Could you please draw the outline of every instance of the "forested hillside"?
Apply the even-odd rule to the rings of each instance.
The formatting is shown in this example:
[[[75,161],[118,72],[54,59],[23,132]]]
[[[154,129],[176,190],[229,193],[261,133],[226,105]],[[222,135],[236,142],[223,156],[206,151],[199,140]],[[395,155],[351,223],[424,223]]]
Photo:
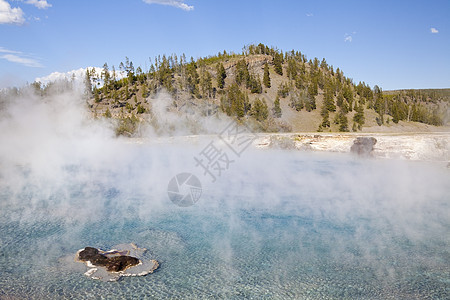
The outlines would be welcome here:
[[[150,68],[144,71],[141,66],[135,67],[128,58],[119,64],[118,69],[105,63],[101,72],[96,72],[93,68],[87,70],[84,82],[85,88],[85,95],[89,108],[96,117],[114,118],[121,121],[116,133],[132,135],[141,122],[151,123],[157,116],[153,108],[154,101],[160,93],[167,92],[173,100],[165,109],[181,115],[197,113],[200,117],[218,114],[225,114],[247,124],[256,130],[272,132],[307,131],[360,131],[365,126],[388,126],[401,122],[419,122],[432,125],[445,125],[449,118],[450,90],[407,90],[383,92],[379,86],[371,87],[363,82],[354,83],[352,79],[345,76],[343,71],[328,64],[326,60],[317,58],[309,59],[299,51],[284,52],[272,47],[261,44],[246,46],[240,54],[221,52],[216,55],[197,59],[188,59],[183,55],[163,55],[149,61]],[[52,84],[43,87],[40,83],[33,83],[34,88],[42,95],[52,88]]]

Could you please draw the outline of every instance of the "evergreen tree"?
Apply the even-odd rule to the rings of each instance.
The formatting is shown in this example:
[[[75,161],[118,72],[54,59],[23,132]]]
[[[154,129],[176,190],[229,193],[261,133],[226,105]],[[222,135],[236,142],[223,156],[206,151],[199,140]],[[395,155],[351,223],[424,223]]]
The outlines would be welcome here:
[[[323,128],[330,127],[331,123],[330,125],[329,115],[329,111],[325,105],[323,105],[321,109],[321,115],[323,119],[321,125]]]
[[[364,112],[364,107],[362,104],[358,106],[355,106],[355,110],[356,112],[354,116],[353,115],[353,120],[354,124],[357,124],[357,127],[360,131],[365,121]]]
[[[200,79],[200,85],[203,97],[211,97],[212,89],[212,77],[210,73],[208,71],[204,70]]]
[[[237,84],[235,82],[227,88],[226,98],[225,96],[221,96],[221,109],[229,116],[235,116],[238,118],[244,117],[248,110],[248,98],[246,94],[242,92]]]
[[[294,58],[292,58],[292,57],[288,59],[287,71],[287,75],[289,79],[294,80],[297,78],[298,68],[297,64]]]
[[[308,87],[308,92],[311,97],[314,97],[318,95],[318,84],[316,79],[313,79]]]
[[[328,71],[328,65],[325,59],[326,58],[323,58],[321,63],[320,65],[321,69],[326,70],[324,71]]]
[[[343,89],[343,95],[347,102],[348,106],[348,109],[351,113],[353,106],[353,102],[354,98],[353,97],[353,93],[351,88],[350,85],[346,84]]]
[[[112,73],[111,80],[113,84],[115,84],[117,79],[116,77],[117,77],[116,71],[114,65],[112,67]]]
[[[240,85],[244,83],[245,83],[247,86],[250,79],[249,77],[250,77],[246,61],[244,60],[246,59],[240,59],[236,65],[236,71],[235,80],[238,85]]]
[[[283,55],[280,53],[275,53],[274,56],[273,60],[275,72],[280,75],[282,76],[283,74],[283,70],[282,66],[283,60]]]
[[[289,87],[288,83],[281,83],[278,88],[278,90],[277,95],[281,97],[281,98],[285,98],[289,95],[290,91],[290,85]]]
[[[301,91],[298,93],[291,93],[290,104],[288,105],[297,111],[301,111],[304,108],[305,104],[305,99],[309,98],[308,97],[307,93],[305,91]]]
[[[146,97],[147,99],[148,93],[148,89],[146,85],[147,84],[143,84],[142,86],[141,93],[141,97],[145,99]]]
[[[146,112],[146,109],[140,104],[138,104],[137,109],[137,114],[142,114]]]
[[[254,102],[251,108],[251,114],[255,119],[259,121],[263,121],[267,119],[268,115],[268,108],[266,103],[265,100],[263,100],[261,101],[258,97]]]
[[[95,87],[94,88],[94,98],[96,103],[102,102],[101,101],[100,94],[100,90]]]
[[[328,111],[332,112],[336,110],[336,107],[334,103],[334,93],[331,85],[329,84],[327,84],[325,88],[324,95],[324,105]]]
[[[86,99],[88,99],[91,97],[92,91],[91,77],[90,72],[88,67],[85,74],[84,83],[84,91]]]
[[[223,89],[225,85],[225,78],[227,77],[225,69],[222,63],[219,63],[217,66],[217,84],[220,89]]]
[[[109,85],[110,81],[110,75],[108,66],[106,62],[104,63],[102,71],[101,76],[104,82],[104,89],[106,95],[108,92]]]
[[[186,88],[191,94],[192,95],[198,95],[198,91],[199,77],[197,70],[197,67],[195,63],[192,58],[190,63],[186,65]]]
[[[384,118],[383,116],[385,112],[385,100],[383,96],[382,90],[376,84],[374,87],[375,104],[374,107],[375,111],[379,114],[379,117],[377,123],[379,123],[383,124],[384,122]]]
[[[344,112],[342,111],[340,111],[338,115],[339,115],[339,125],[340,123],[339,131],[344,132],[345,132],[349,131],[348,124],[348,119]]]
[[[311,94],[307,94],[307,96],[304,102],[305,103],[305,107],[308,112],[310,112],[315,109],[316,109],[316,104],[315,97],[310,95]]]
[[[136,75],[137,79],[141,85],[142,84],[143,84],[146,78],[146,77],[141,67],[139,66],[140,67],[136,68]]]
[[[280,100],[278,96],[277,96],[274,102],[273,113],[274,117],[276,118],[280,118],[282,114],[282,111],[280,105]]]
[[[323,119],[321,125],[323,128],[330,127],[329,114],[328,109],[324,115],[323,114]]]
[[[259,76],[252,74],[248,76],[246,87],[250,89],[252,93],[262,93],[262,87],[261,82]]]
[[[337,100],[336,102],[337,106],[341,108],[342,109],[344,102],[345,99],[343,95],[342,91],[339,91],[338,95],[337,96]],[[345,111],[346,114],[349,111]]]
[[[264,72],[263,83],[266,88],[270,88],[271,86],[270,76],[268,63],[266,62],[264,66]]]
[[[111,112],[110,111],[108,107],[104,114],[104,117],[109,118],[113,117],[112,116]]]

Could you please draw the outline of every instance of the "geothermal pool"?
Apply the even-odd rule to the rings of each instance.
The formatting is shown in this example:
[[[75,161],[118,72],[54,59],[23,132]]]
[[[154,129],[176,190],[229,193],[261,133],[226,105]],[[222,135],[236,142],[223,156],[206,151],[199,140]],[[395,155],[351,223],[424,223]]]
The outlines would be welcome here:
[[[355,158],[346,154],[331,154],[249,149],[214,182],[196,165],[193,158],[206,144],[200,142],[196,145],[142,145],[120,142],[120,146],[105,146],[88,157],[74,155],[47,162],[20,164],[3,162],[0,194],[0,298],[37,299],[121,299],[169,298],[280,299],[297,298],[320,299],[444,299],[450,294],[450,202],[450,171],[439,163]],[[102,282],[85,277],[86,266],[72,262],[76,251],[86,246],[109,249],[114,245],[131,242],[148,249],[147,256],[160,262],[157,272],[143,277],[124,278],[116,282]],[[202,182],[202,195],[197,203],[189,207],[180,207],[172,203],[167,194],[167,183],[179,172],[192,172]],[[114,149],[111,156],[106,149]]]

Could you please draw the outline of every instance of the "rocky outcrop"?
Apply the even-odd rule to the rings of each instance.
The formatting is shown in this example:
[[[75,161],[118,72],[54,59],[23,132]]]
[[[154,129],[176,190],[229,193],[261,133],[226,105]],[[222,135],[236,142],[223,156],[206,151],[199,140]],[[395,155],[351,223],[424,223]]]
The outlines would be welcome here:
[[[100,253],[98,249],[90,247],[87,247],[78,254],[78,259],[85,262],[89,261],[92,265],[97,266],[105,267],[108,272],[119,272],[124,271],[128,268],[139,264],[140,263],[139,259],[127,255],[123,255],[118,251]]]
[[[76,255],[75,260],[79,262],[84,262],[87,266],[89,268],[85,275],[93,279],[96,279],[104,281],[115,281],[119,279],[123,276],[143,276],[151,273],[158,268],[159,264],[156,260],[149,260],[144,255],[147,249],[138,247],[134,244],[123,244],[115,246],[113,250],[105,251],[91,247],[86,247],[78,251]]]
[[[272,63],[272,56],[268,55],[255,55],[250,57],[246,57],[245,60],[247,64],[249,69],[253,72],[258,74],[263,72],[263,68],[266,62],[270,64]],[[238,61],[237,59],[233,59],[224,63],[224,67],[227,72],[227,76],[234,76],[234,68],[236,65]]]
[[[350,150],[351,152],[361,156],[369,156],[373,150],[374,146],[377,142],[377,140],[373,137],[357,137],[354,141],[352,146]]]

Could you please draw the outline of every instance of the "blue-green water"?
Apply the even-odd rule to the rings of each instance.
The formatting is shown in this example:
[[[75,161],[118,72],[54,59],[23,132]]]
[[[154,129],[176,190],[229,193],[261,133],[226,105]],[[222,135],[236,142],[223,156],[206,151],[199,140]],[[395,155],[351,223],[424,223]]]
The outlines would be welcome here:
[[[153,175],[144,171],[147,165],[141,161],[128,160],[127,168],[93,170],[82,166],[66,166],[58,178],[37,178],[25,170],[21,170],[20,184],[12,186],[15,181],[5,179],[1,189],[0,236],[0,299],[143,299],[147,298],[230,299],[447,299],[450,294],[450,202],[450,172],[438,164],[353,159],[346,156],[326,156],[273,151],[252,154],[222,176],[218,182],[212,183],[200,175],[204,188],[202,198],[193,207],[181,208],[171,203],[164,191],[172,170]],[[70,261],[77,250],[86,246],[108,249],[114,245],[131,242],[149,249],[148,257],[160,261],[160,269],[145,277],[124,278],[117,282],[99,282],[84,276],[84,265],[77,266]]]

